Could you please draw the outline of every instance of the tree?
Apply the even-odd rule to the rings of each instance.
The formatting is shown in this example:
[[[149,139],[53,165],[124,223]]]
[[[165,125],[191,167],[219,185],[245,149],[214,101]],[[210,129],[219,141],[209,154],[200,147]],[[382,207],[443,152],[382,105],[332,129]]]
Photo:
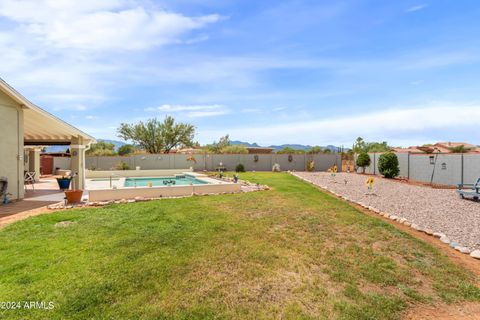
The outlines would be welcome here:
[[[213,143],[206,146],[207,150],[213,153],[221,153],[222,149],[223,149],[230,146],[231,144],[228,133],[227,135],[224,136],[220,138],[218,142],[214,141]]]
[[[366,144],[362,137],[358,137],[352,148],[353,151],[358,154],[362,152],[367,152],[366,148]]]
[[[315,154],[324,153],[324,150],[319,146],[315,146],[313,147],[306,152],[309,154]]]
[[[362,168],[363,169],[363,173],[365,173],[365,167],[367,167],[370,165],[371,161],[370,157],[369,157],[368,153],[364,152],[361,152],[358,156],[356,163],[357,166]]]
[[[399,171],[400,173],[398,158],[396,154],[392,152],[388,152],[381,155],[380,154],[378,165],[379,172],[386,178],[393,178],[399,175]]]
[[[135,147],[133,145],[129,144],[127,144],[120,146],[118,149],[118,154],[122,156],[134,153],[135,151]]]
[[[463,145],[459,145],[459,146],[449,148],[449,150],[453,153],[468,153],[471,149],[472,148],[468,148]]]
[[[88,150],[86,152],[87,155],[100,156],[110,156],[115,155],[114,147],[115,149],[115,147],[113,143],[107,143],[101,140],[96,143],[92,144]]]
[[[353,152],[359,154],[363,152],[387,152],[391,150],[391,149],[390,145],[389,147],[386,141],[380,142],[365,142],[362,137],[358,137],[352,148]]]
[[[195,132],[195,129],[193,125],[185,123],[175,123],[174,117],[167,116],[162,123],[155,118],[147,120],[146,123],[141,121],[136,124],[130,124],[122,123],[118,129],[118,135],[125,140],[130,140],[144,149],[149,153],[169,153],[173,148],[180,147],[189,147],[193,145],[193,140]]]
[[[286,147],[281,150],[277,151],[277,154],[303,154],[306,152],[303,150],[298,150],[290,147]]]
[[[244,145],[229,145],[220,150],[220,153],[225,154],[247,154],[249,153],[247,149]]]

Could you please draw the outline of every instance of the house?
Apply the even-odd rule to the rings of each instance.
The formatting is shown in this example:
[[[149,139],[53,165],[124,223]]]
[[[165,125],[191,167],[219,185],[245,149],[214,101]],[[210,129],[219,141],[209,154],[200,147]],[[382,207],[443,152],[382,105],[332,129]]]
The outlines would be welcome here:
[[[24,187],[25,171],[34,172],[37,180],[40,175],[40,153],[43,146],[58,145],[68,145],[71,153],[71,171],[77,175],[73,181],[76,189],[83,189],[85,177],[85,151],[96,139],[49,113],[32,103],[4,81],[0,79],[0,176],[8,178],[8,186],[7,191],[12,199],[24,199]]]
[[[273,148],[261,147],[246,147],[246,150],[247,148],[249,154],[270,154],[272,153],[274,149]]]
[[[467,153],[480,153],[480,148],[475,145],[463,142],[439,142],[430,145],[418,146],[411,146],[407,148],[393,148],[392,151],[399,153],[452,153],[452,149],[460,146],[464,146],[464,148],[468,150]]]

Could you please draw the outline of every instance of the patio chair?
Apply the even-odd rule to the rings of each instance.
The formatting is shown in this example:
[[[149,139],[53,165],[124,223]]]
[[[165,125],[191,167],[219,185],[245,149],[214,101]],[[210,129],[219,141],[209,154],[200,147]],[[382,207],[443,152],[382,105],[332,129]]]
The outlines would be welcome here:
[[[0,197],[1,201],[5,201],[3,200],[5,199],[7,194],[8,180],[6,177],[0,177]]]
[[[458,187],[457,192],[462,199],[466,197],[470,197],[473,199],[478,201],[480,198],[480,178],[478,178],[475,184],[459,184]]]
[[[24,177],[24,181],[25,191],[26,189],[28,184],[30,184],[32,185],[32,189],[33,191],[35,190],[34,183],[35,185],[35,180],[36,172],[30,172],[26,171]]]

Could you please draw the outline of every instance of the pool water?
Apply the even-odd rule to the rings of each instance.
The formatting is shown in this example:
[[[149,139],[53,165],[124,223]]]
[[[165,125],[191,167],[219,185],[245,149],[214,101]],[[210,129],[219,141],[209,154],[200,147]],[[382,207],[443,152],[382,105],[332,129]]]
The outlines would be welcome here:
[[[125,181],[124,187],[148,187],[150,182],[155,187],[163,186],[168,187],[166,186],[185,185],[198,185],[207,184],[207,182],[202,181],[190,176],[178,176],[176,177],[166,177],[144,178],[126,178]]]

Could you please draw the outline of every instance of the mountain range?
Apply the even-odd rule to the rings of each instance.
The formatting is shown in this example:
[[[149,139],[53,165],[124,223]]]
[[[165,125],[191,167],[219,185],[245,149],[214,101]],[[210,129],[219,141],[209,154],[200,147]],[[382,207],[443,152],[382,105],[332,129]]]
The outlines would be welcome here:
[[[295,144],[283,144],[281,145],[274,145],[266,146],[267,148],[271,148],[275,151],[277,151],[281,150],[285,148],[291,148],[297,150],[303,150],[305,151],[310,149],[314,146],[309,145]],[[235,140],[236,141],[231,141],[231,144],[236,145],[243,145],[247,147],[263,147],[256,143],[251,143]],[[337,152],[338,151],[338,147],[333,145],[326,145],[328,146],[323,146],[320,148],[324,149],[328,149],[333,152]]]

